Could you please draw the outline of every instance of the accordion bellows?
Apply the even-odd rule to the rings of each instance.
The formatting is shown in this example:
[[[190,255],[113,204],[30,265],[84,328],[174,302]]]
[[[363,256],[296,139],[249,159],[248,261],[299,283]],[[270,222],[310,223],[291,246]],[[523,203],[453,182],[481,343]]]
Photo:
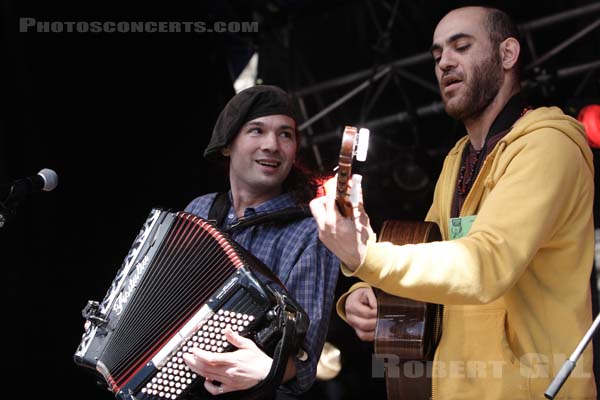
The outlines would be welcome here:
[[[194,346],[213,352],[233,351],[221,331],[227,326],[254,341],[270,356],[280,336],[277,318],[279,298],[286,295],[285,287],[267,267],[206,220],[188,213],[153,209],[136,238],[102,302],[89,301],[82,313],[87,320],[86,330],[74,355],[75,363],[89,369],[121,400],[161,399],[179,399],[202,386],[203,379],[192,372],[183,361],[182,355]]]

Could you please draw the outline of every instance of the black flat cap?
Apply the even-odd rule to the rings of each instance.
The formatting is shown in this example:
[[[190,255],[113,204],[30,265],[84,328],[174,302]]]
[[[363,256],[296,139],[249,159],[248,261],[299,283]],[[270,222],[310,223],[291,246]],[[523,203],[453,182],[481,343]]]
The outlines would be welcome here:
[[[265,116],[282,114],[290,117],[297,121],[294,114],[291,100],[287,93],[279,87],[270,85],[258,85],[243,90],[238,93],[229,101],[220,114],[214,127],[211,139],[204,152],[204,158],[211,160],[218,159],[221,155],[221,148],[229,144],[237,135],[242,126],[249,121]]]

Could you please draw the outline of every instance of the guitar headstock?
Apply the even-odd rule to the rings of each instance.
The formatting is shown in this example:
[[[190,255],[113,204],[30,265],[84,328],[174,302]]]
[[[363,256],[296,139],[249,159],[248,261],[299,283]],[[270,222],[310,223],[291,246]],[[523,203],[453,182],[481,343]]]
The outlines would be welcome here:
[[[370,130],[364,128],[358,129],[352,126],[345,126],[343,134],[339,158],[337,174],[336,202],[342,215],[348,217],[352,215],[352,205],[350,189],[348,183],[348,179],[353,179],[352,174],[352,164],[355,157],[357,161],[365,162],[367,155]]]

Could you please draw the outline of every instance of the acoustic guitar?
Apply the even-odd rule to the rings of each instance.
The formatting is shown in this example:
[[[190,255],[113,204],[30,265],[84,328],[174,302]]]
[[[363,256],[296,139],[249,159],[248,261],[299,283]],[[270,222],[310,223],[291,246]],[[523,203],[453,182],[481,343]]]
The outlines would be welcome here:
[[[386,391],[388,400],[429,400],[431,396],[431,372],[428,368],[428,361],[432,361],[435,346],[441,333],[441,306],[391,295],[379,289],[373,288],[377,298],[378,314],[374,343],[374,350],[377,357],[389,360],[385,364]],[[336,202],[341,214],[347,217],[352,215],[351,189],[348,182],[352,179],[352,167],[354,156],[361,161],[365,161],[369,130],[361,130],[360,136],[355,127],[345,126],[339,157],[336,193]],[[422,243],[441,240],[441,233],[438,226],[431,222],[422,222],[389,220],[384,222],[378,237],[378,242],[390,242],[397,245]]]
[[[387,361],[385,368],[386,391],[388,400],[429,400],[431,396],[431,363],[436,344],[441,333],[441,305],[417,301],[392,295],[374,287],[377,299],[378,313],[374,343],[374,351],[376,356]],[[437,224],[430,222],[389,220],[384,222],[378,237],[378,242],[390,242],[397,245],[422,243],[441,240],[441,234]]]

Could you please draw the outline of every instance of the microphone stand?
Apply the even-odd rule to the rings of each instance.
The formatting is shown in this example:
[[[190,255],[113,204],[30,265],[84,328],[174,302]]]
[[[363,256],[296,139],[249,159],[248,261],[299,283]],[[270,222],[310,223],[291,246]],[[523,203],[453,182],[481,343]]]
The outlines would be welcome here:
[[[548,399],[554,399],[566,380],[574,369],[578,359],[590,341],[593,335],[600,325],[600,314],[598,314],[595,319],[592,325],[586,333],[573,353],[563,364],[561,368],[543,395]]]

